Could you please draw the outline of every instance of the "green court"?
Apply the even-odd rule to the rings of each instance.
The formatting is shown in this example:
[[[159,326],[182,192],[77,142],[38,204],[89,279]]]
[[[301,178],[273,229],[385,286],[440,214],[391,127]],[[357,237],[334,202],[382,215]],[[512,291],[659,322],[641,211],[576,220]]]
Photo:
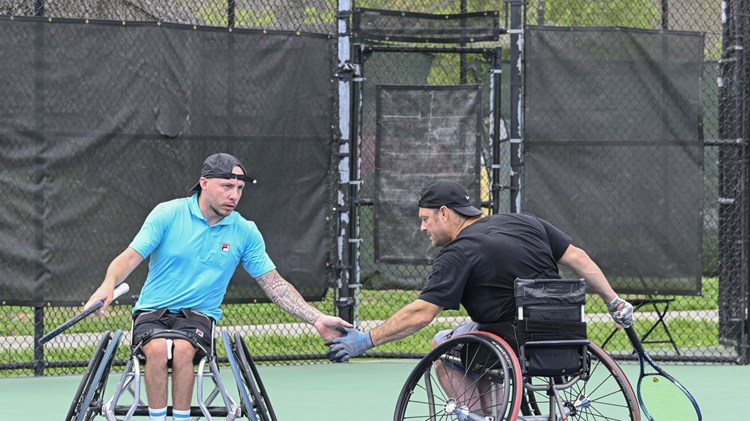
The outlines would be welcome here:
[[[383,421],[392,419],[398,394],[409,373],[416,364],[416,360],[360,360],[346,364],[323,364],[288,366],[259,366],[260,372],[279,421],[303,420],[309,421],[351,420],[356,421]],[[748,419],[750,412],[750,400],[747,393],[750,388],[750,366],[706,365],[662,365],[665,369],[683,383],[699,401],[704,421],[716,421],[728,419]],[[80,379],[80,376],[51,376],[42,378],[26,377],[6,378],[0,379],[0,394],[3,403],[0,407],[0,421],[17,420],[58,421],[64,418]],[[638,364],[626,363],[622,367],[633,384],[637,380]],[[228,389],[234,397],[237,392],[229,369],[222,368],[222,374]],[[119,379],[119,372],[113,371],[110,376],[110,386]],[[105,397],[110,398],[114,386],[108,387]]]

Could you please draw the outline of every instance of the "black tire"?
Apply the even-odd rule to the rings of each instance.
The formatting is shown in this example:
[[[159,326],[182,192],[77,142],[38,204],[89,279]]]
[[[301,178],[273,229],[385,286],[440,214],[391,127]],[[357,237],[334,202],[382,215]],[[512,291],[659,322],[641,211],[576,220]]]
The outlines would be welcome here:
[[[277,421],[277,419],[271,403],[256,366],[244,341],[239,333],[235,333],[234,338],[234,342],[238,361],[245,386],[249,389],[253,399],[256,413],[262,421]]]
[[[83,375],[70,407],[66,416],[65,421],[72,421],[79,411],[82,403],[82,399],[90,387],[92,377],[97,370],[101,362],[104,355],[104,351],[108,344],[111,338],[110,332],[106,331],[101,335],[100,340],[88,365]]]
[[[572,412],[567,416],[569,420],[606,421],[616,421],[620,420],[635,421],[641,421],[640,409],[634,392],[627,378],[615,361],[597,345],[589,343],[588,350],[590,365],[588,378],[580,380],[568,388],[558,392],[566,407]],[[530,391],[526,389],[522,412],[526,415],[544,415],[543,411],[549,410],[549,398],[545,391]],[[536,385],[549,384],[553,381],[559,382],[570,380],[566,378],[529,377],[524,380]]]
[[[84,392],[82,393],[75,410],[75,421],[88,421],[93,419],[101,412],[101,408],[103,404],[103,398],[110,370],[113,362],[123,334],[122,330],[117,330],[112,336],[107,345],[105,350],[101,353],[101,359],[99,363],[90,378]]]
[[[225,330],[222,334],[222,341],[224,345],[228,361],[239,392],[242,409],[244,414],[253,421],[258,421],[252,403],[252,399],[248,392],[247,388],[243,387],[244,381],[236,357],[235,344],[230,339],[228,334]]]
[[[520,409],[522,382],[519,363],[511,347],[502,339],[492,334],[484,332],[474,332],[457,336],[439,345],[419,361],[404,385],[398,399],[393,421],[416,420],[455,420],[468,417],[477,417],[492,416],[497,420],[515,420]],[[468,387],[452,387],[460,383]],[[441,384],[440,378],[449,386]]]

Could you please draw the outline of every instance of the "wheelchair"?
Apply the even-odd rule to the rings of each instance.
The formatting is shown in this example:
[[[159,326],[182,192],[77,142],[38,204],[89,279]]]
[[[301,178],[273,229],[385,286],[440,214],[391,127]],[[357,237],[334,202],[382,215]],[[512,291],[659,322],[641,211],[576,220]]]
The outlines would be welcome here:
[[[197,349],[198,361],[195,371],[196,385],[194,392],[198,405],[190,407],[191,420],[205,419],[210,421],[219,417],[230,421],[245,418],[255,421],[278,421],[256,366],[246,345],[239,333],[232,335],[225,331],[220,334],[233,377],[237,386],[239,401],[235,400],[228,392],[221,378],[215,352],[207,352],[204,347],[190,337],[179,332],[167,330],[155,334],[149,338],[186,339]],[[112,333],[108,331],[103,333],[83,376],[66,417],[66,421],[94,420],[98,415],[109,421],[129,420],[134,417],[148,417],[148,406],[141,396],[143,375],[137,350],[141,344],[134,346],[112,398],[105,401],[104,397],[110,371],[123,335],[122,329]],[[167,407],[167,417],[172,416],[172,406]],[[206,377],[212,382],[205,386]]]
[[[413,420],[510,421],[617,420],[641,421],[640,409],[633,389],[624,373],[612,358],[598,346],[586,339],[585,305],[585,283],[581,280],[533,280],[517,279],[515,285],[517,312],[515,326],[517,341],[517,350],[489,328],[456,336],[437,346],[420,361],[406,380],[398,399],[394,417],[395,421]]]

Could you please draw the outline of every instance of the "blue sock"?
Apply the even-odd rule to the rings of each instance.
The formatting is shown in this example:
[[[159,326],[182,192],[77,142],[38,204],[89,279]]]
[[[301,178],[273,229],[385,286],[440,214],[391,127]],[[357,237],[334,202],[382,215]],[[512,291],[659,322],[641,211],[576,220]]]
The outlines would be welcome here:
[[[148,408],[149,412],[150,421],[166,421],[167,407],[156,409],[150,407]]]
[[[173,409],[173,421],[181,421],[188,420],[190,416],[190,410],[177,410]]]

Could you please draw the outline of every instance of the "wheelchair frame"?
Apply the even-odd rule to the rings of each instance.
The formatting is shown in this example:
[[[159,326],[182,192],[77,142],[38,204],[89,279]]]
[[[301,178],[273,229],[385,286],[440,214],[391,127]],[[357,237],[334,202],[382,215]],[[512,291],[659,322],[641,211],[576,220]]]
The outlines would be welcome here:
[[[221,378],[214,347],[214,353],[207,353],[202,346],[186,336],[174,332],[160,333],[152,337],[178,338],[188,340],[198,349],[202,351],[202,356],[196,367],[196,396],[198,405],[190,406],[190,415],[192,420],[206,419],[210,421],[219,416],[230,421],[245,417],[253,421],[278,421],[256,366],[244,341],[239,333],[235,333],[233,338],[225,331],[221,335],[227,357],[239,394],[239,403],[229,394]],[[108,331],[103,334],[91,360],[82,378],[66,417],[66,421],[77,421],[92,420],[98,416],[103,416],[109,421],[129,420],[134,417],[148,417],[148,407],[141,397],[141,379],[143,374],[140,368],[140,360],[133,350],[112,398],[105,402],[103,398],[113,361],[123,336],[122,329],[112,333]],[[212,380],[213,388],[208,395],[204,397],[204,382],[206,377]],[[133,401],[127,405],[118,405],[121,398],[128,394]],[[221,405],[212,404],[221,395]],[[172,406],[167,408],[167,415],[172,416]]]
[[[456,336],[440,344],[419,361],[404,385],[397,401],[394,421],[417,419],[431,420],[488,421],[529,421],[618,420],[641,421],[641,414],[635,393],[627,378],[615,361],[598,346],[587,340],[533,340],[519,344],[519,356],[505,340],[489,332],[475,331]],[[541,349],[543,357],[576,350],[575,368],[567,360],[565,367],[533,363],[529,355]],[[553,297],[549,307],[553,312],[561,309],[559,297]],[[548,284],[531,294],[542,295],[553,289]],[[576,302],[574,306],[580,304],[580,318],[584,320],[583,303]],[[519,308],[519,319],[524,319],[524,310]],[[544,306],[537,305],[535,311],[545,311]],[[534,304],[539,304],[538,297],[533,297]],[[554,280],[562,283],[579,281]],[[556,316],[542,315],[554,320]]]

